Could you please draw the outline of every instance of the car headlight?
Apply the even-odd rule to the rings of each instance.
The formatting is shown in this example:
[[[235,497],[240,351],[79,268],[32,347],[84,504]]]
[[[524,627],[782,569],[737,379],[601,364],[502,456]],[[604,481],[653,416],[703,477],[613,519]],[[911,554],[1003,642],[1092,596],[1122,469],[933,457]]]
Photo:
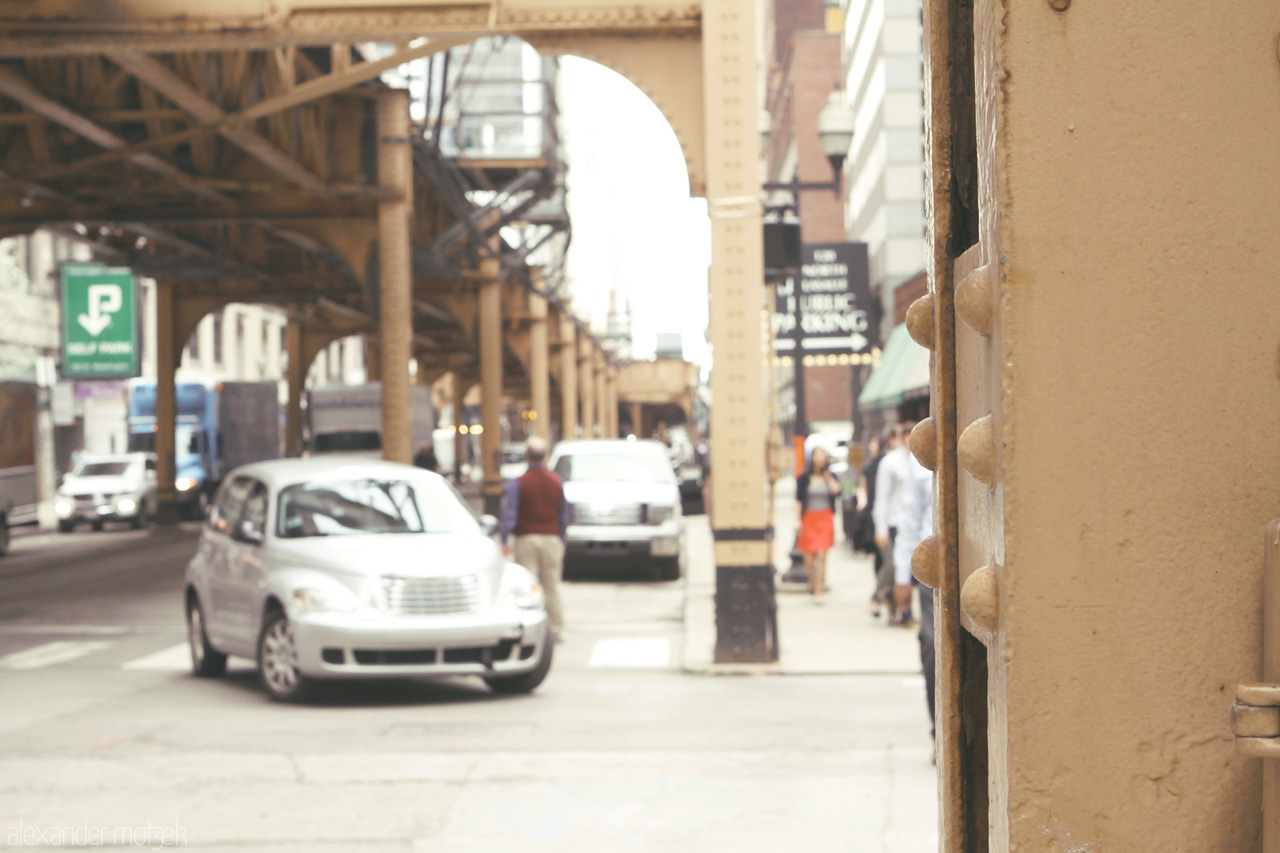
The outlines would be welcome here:
[[[675,512],[674,506],[652,505],[649,509],[648,517],[651,524],[660,524],[674,518]]]
[[[179,478],[175,481],[176,490],[180,491],[188,491],[192,489],[196,486],[196,480],[192,478],[185,477]]]
[[[121,513],[129,513],[134,511],[137,506],[136,502],[132,499],[128,498],[123,498],[117,504],[117,511]]]
[[[523,567],[516,564],[508,563],[504,571],[498,597],[498,604],[508,606],[514,606],[522,609],[533,610],[542,609],[545,605],[545,596],[542,588],[533,574]]]
[[[70,515],[73,510],[73,505],[68,499],[58,499],[55,504],[56,513],[62,516]]]
[[[354,613],[360,604],[352,593],[338,587],[328,587],[322,588],[306,587],[295,590],[293,600],[295,607],[305,613],[335,612],[340,613]]]

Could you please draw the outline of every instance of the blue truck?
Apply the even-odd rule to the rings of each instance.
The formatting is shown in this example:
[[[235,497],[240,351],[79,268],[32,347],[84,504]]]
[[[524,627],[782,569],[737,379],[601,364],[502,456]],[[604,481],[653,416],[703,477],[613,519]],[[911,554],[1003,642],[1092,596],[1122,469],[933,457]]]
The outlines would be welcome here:
[[[274,382],[178,382],[176,388],[175,483],[181,508],[190,518],[202,518],[213,495],[225,474],[241,465],[281,457],[282,449],[278,384]],[[156,380],[130,380],[128,399],[128,447],[130,451],[154,452],[156,424]]]

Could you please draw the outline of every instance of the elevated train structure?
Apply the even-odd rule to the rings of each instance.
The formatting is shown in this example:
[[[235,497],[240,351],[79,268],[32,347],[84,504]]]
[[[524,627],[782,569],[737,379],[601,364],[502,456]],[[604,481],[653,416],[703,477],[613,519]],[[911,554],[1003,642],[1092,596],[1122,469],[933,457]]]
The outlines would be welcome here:
[[[929,293],[907,319],[914,337],[932,350],[932,415],[912,437],[912,449],[935,473],[936,536],[916,554],[915,573],[936,590],[941,851],[1280,851],[1280,632],[1263,637],[1264,620],[1280,631],[1279,583],[1263,584],[1263,565],[1280,566],[1280,539],[1267,523],[1280,515],[1277,338],[1280,187],[1280,18],[1273,3],[925,0]],[[228,301],[270,301],[290,311],[290,447],[296,447],[302,368],[326,340],[361,332],[378,338],[388,457],[407,460],[408,363],[416,356],[426,378],[451,372],[483,388],[486,460],[498,452],[498,392],[512,376],[526,376],[536,411],[558,414],[563,431],[617,432],[611,365],[514,248],[497,238],[500,210],[453,205],[411,128],[405,94],[373,82],[385,70],[488,34],[516,34],[544,52],[581,55],[614,68],[646,91],[671,123],[686,155],[692,193],[706,196],[712,224],[710,435],[717,585],[717,661],[767,661],[775,652],[766,449],[763,270],[758,149],[757,17],[751,0],[221,0],[217,4],[157,0],[0,0],[0,233],[61,227],[159,281],[161,386],[172,387],[174,361],[195,320]],[[392,55],[365,60],[356,44],[394,43]],[[159,447],[167,476],[172,483],[172,447]],[[172,395],[158,413],[172,423]]]

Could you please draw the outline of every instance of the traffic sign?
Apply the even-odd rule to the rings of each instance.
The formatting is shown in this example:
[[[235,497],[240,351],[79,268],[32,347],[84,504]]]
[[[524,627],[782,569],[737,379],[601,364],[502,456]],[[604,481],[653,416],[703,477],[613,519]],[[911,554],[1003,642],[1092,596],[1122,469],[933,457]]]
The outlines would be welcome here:
[[[125,378],[138,376],[140,372],[139,346],[136,318],[136,281],[132,270],[92,264],[63,264],[62,269],[62,376],[69,378]]]

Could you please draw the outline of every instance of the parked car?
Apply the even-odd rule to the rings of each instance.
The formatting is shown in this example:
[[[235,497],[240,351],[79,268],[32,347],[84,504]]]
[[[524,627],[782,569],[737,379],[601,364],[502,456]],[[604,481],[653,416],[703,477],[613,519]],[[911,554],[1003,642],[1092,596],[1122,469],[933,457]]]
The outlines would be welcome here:
[[[156,509],[157,474],[155,454],[137,452],[125,454],[101,455],[84,455],[58,488],[55,504],[59,530],[69,534],[80,521],[88,521],[94,530],[101,531],[107,521],[128,523],[136,529],[141,528]]]
[[[680,578],[680,557],[683,533],[680,493],[665,446],[657,440],[581,440],[560,442],[554,450],[549,466],[561,476],[571,511],[566,540],[566,565],[589,563],[610,567],[641,564],[653,567],[661,578],[674,580]]]
[[[455,489],[442,476],[410,466],[355,457],[321,457],[256,463],[233,471],[220,488],[185,576],[185,605],[193,671],[203,677],[223,675],[229,654],[256,660],[264,689],[274,700],[297,701],[320,679],[400,676],[479,675],[498,693],[530,692],[544,680],[552,663],[552,647],[542,589],[529,571],[505,560],[491,536],[497,522],[491,516],[477,520]]]

